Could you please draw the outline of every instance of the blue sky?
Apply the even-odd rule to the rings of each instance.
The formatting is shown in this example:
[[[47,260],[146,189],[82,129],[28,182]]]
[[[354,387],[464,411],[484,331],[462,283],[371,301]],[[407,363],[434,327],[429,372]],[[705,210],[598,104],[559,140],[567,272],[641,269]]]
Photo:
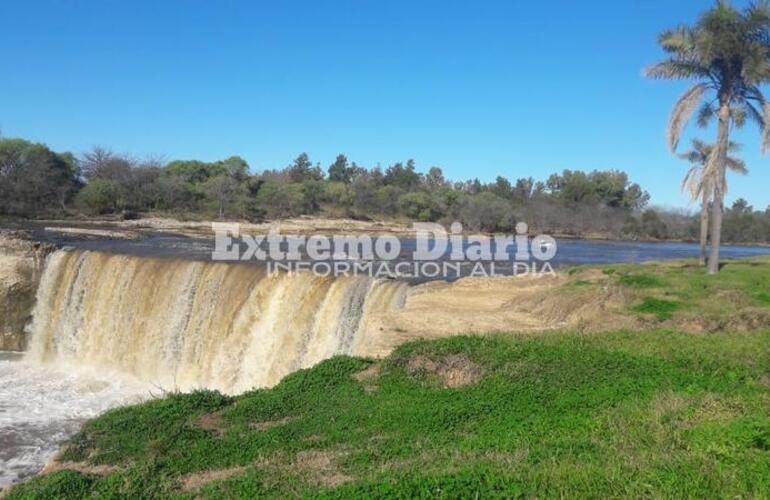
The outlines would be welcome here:
[[[53,149],[80,152],[99,144],[121,152],[213,160],[236,154],[243,156],[255,171],[284,166],[302,150],[326,167],[340,151],[366,167],[414,158],[421,171],[438,164],[451,179],[534,176],[539,179],[561,169],[622,169],[651,193],[654,204],[686,207],[678,184],[687,165],[668,154],[663,137],[671,106],[687,84],[645,80],[641,68],[663,57],[654,42],[660,30],[693,19],[712,2],[704,0],[498,1],[241,1],[17,1],[0,3],[0,39],[5,67],[0,78],[0,125],[4,136],[19,136],[48,143]],[[751,173],[747,178],[731,178],[730,200],[742,195],[758,208],[770,205],[770,157],[760,157],[756,129],[739,134]]]

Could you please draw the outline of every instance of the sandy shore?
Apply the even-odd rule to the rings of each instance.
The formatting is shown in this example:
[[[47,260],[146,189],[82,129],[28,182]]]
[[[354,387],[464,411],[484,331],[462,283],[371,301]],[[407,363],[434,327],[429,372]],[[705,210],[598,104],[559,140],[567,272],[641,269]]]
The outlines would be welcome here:
[[[302,216],[294,218],[255,223],[242,221],[225,221],[240,224],[242,233],[253,234],[264,234],[271,231],[277,231],[283,234],[345,234],[400,235],[405,236],[413,234],[412,225],[393,221],[364,221],[349,219]],[[47,220],[38,222],[46,224],[46,229],[73,234],[80,232],[84,234],[97,232],[111,233],[118,238],[126,238],[143,231],[153,231],[170,233],[193,237],[209,237],[213,236],[212,223],[217,221],[182,221],[171,218],[150,217],[133,220],[90,219],[86,220]]]

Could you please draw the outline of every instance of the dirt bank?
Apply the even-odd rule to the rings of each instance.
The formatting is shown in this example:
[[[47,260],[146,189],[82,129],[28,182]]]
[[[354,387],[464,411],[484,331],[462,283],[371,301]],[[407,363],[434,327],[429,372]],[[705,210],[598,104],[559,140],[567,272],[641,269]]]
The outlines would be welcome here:
[[[0,235],[0,350],[24,350],[26,342],[24,328],[30,318],[34,303],[38,280],[47,254],[54,249],[51,246],[27,240],[25,234],[20,232],[2,231]]]
[[[545,297],[555,292],[567,282],[567,277],[562,274],[555,276],[508,278],[466,278],[450,283],[439,281],[423,284],[411,289],[404,308],[383,313],[372,322],[377,326],[368,330],[366,337],[357,340],[354,354],[364,356],[385,356],[401,343],[416,339],[433,339],[455,334],[506,331],[523,332],[567,328],[575,322],[569,317],[546,317],[538,310],[520,305],[529,302],[531,297]]]
[[[310,216],[303,216],[294,218],[270,221],[259,223],[232,221],[240,224],[242,232],[248,234],[262,234],[272,231],[277,231],[283,234],[333,234],[408,235],[413,234],[410,224],[391,221],[367,221],[339,218],[330,218]],[[158,217],[148,217],[135,220],[90,219],[86,220],[59,220],[39,221],[51,225],[77,227],[97,227],[103,230],[112,229],[123,231],[157,231],[178,234],[191,237],[209,237],[213,236],[212,221],[182,221],[170,218]]]
[[[356,344],[355,355],[384,356],[403,342],[416,339],[432,339],[457,334],[470,334],[500,331],[511,332],[542,332],[565,330],[581,332],[632,331],[663,329],[699,334],[753,331],[770,328],[770,295],[766,292],[770,279],[770,259],[765,256],[746,260],[726,261],[719,276],[709,276],[692,261],[671,261],[662,263],[620,264],[603,267],[578,267],[564,270],[553,276],[508,278],[465,278],[452,283],[434,282],[411,288],[403,309],[386,312],[372,322],[377,326],[367,331],[367,336]]]

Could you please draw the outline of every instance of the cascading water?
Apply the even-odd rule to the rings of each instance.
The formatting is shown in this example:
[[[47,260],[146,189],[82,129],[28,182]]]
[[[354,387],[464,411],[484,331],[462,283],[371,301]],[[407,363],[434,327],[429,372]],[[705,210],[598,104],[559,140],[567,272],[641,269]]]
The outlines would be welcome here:
[[[361,277],[324,277],[309,273],[267,274],[264,267],[184,260],[143,258],[95,252],[59,250],[50,255],[40,282],[32,325],[28,361],[77,365],[123,372],[165,389],[212,388],[231,394],[273,385],[292,371],[310,366],[336,354],[365,354],[371,319],[405,304],[407,284]]]
[[[85,251],[60,250],[49,255],[39,285],[30,333],[29,351],[23,356],[0,353],[0,497],[2,488],[40,470],[62,441],[76,431],[83,421],[110,408],[162,394],[161,390],[209,388],[232,394],[276,384],[283,376],[337,354],[371,355],[378,328],[387,312],[404,304],[407,284],[360,277],[329,278],[308,274],[267,274],[264,267],[172,259],[144,258]]]

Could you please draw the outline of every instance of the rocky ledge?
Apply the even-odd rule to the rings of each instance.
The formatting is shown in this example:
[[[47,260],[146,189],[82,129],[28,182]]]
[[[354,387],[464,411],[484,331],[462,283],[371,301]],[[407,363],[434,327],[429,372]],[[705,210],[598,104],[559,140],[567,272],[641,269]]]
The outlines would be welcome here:
[[[22,231],[0,231],[0,350],[22,351],[26,346],[25,326],[30,319],[35,300],[37,286],[46,256],[56,247],[31,240],[28,234]]]

